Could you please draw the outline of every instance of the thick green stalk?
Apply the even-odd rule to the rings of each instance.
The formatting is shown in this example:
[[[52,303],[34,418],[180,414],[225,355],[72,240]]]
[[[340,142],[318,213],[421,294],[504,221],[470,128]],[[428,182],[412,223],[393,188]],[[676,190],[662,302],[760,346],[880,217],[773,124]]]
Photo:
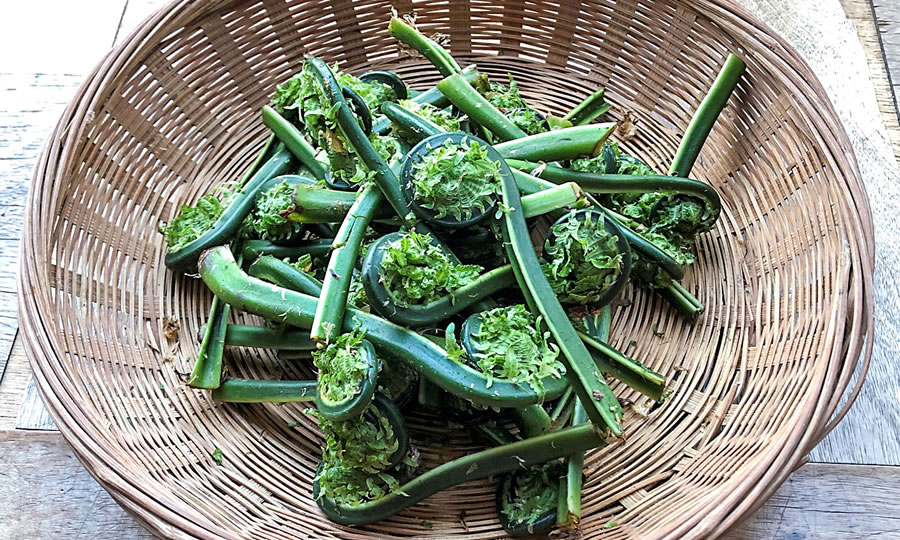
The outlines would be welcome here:
[[[298,185],[295,190],[293,198],[296,208],[291,219],[301,223],[335,223],[343,221],[357,199],[357,192],[327,189],[321,186]],[[377,220],[390,219],[397,216],[390,206],[381,205],[375,212],[372,219]]]
[[[558,429],[559,427],[567,425],[574,412],[576,405],[580,403],[579,399],[574,399],[568,403],[561,409],[559,417],[553,422],[553,429]]]
[[[570,528],[569,523],[567,502],[568,498],[568,479],[566,475],[559,478],[559,483],[557,499],[556,518],[556,525],[562,528]],[[574,423],[574,415],[573,418],[573,425],[578,425]],[[580,503],[579,505],[579,512],[580,510]],[[580,424],[584,423],[583,420]]]
[[[603,377],[597,370],[591,355],[578,336],[545,276],[532,244],[529,230],[522,212],[521,200],[514,178],[507,165],[501,159],[502,199],[507,209],[504,213],[502,225],[508,256],[514,267],[520,270],[517,274],[521,290],[530,292],[530,303],[539,312],[561,350],[570,382],[595,425],[606,425],[614,436],[621,436],[623,432],[617,418],[621,415],[621,407]]]
[[[610,105],[604,100],[605,89],[601,88],[589,96],[575,107],[562,118],[571,122],[576,126],[588,124],[601,115],[609,111]]]
[[[555,423],[560,417],[570,401],[574,392],[572,386],[569,386],[564,393],[557,402],[554,407],[550,415],[551,421]]]
[[[342,326],[349,290],[364,234],[376,211],[384,199],[380,190],[375,185],[369,185],[360,192],[357,199],[340,228],[334,240],[332,252],[327,269],[310,333],[312,340],[328,342],[339,334]]]
[[[294,195],[294,201],[297,206],[296,213],[299,217],[298,221],[305,223],[333,223],[343,221],[357,198],[357,193],[327,189],[318,186],[298,185]],[[523,209],[527,218],[535,217],[562,208],[582,205],[584,200],[584,193],[577,184],[569,183],[560,185],[552,185],[547,189],[522,197]],[[373,220],[383,219],[395,216],[392,209],[382,206],[376,210]]]
[[[438,83],[437,87],[455,106],[464,112],[473,120],[480,125],[486,128],[503,141],[507,141],[527,137],[526,133],[518,127],[486,99],[462,76],[457,74],[448,77]]]
[[[583,333],[579,333],[583,342],[599,353],[600,358],[595,355],[598,366],[603,372],[607,373],[652,398],[658,400],[663,393],[666,381],[665,377],[628,357],[606,343]]]
[[[419,140],[442,133],[446,130],[428,119],[396,103],[390,102],[384,102],[381,106],[382,113],[391,121],[401,126],[413,135]]]
[[[491,421],[479,422],[469,424],[469,428],[478,439],[490,446],[499,446],[513,443],[517,440],[509,431],[502,427]]]
[[[582,451],[605,444],[603,437],[589,425],[573,427],[474,453],[443,464],[402,485],[396,490],[376,500],[358,505],[343,505],[321,495],[316,481],[313,488],[313,497],[329,519],[343,525],[364,525],[385,519],[440,491],[465,482],[481,479],[558,459],[574,451]]]
[[[536,404],[526,407],[510,409],[513,421],[524,438],[530,438],[545,434],[551,430],[552,422],[550,416],[544,408],[542,404]]]
[[[704,310],[704,305],[677,281],[672,281],[669,285],[659,290],[660,294],[680,313],[687,318],[692,320],[697,318]]]
[[[581,492],[583,479],[584,457],[584,452],[578,451],[569,455],[567,462],[567,473],[565,479],[565,487],[560,492],[560,500],[565,502],[561,506],[564,511],[558,511],[557,516],[558,523],[562,526],[569,527],[577,526],[581,515]],[[611,317],[611,308],[607,305],[601,310],[600,323],[597,327],[595,337],[604,341],[608,339]],[[587,412],[580,402],[575,405],[572,421],[573,426],[584,424],[587,420]]]
[[[316,400],[317,382],[313,380],[300,381],[286,380],[260,380],[238,379],[228,378],[220,386],[212,392],[212,400],[222,402],[247,403],[269,403],[307,402]]]
[[[227,324],[224,342],[226,346],[237,346],[259,348],[267,348],[288,351],[311,351],[316,349],[316,343],[309,338],[309,332],[288,328],[272,328],[261,326],[234,324]]]
[[[711,130],[717,119],[737,85],[746,68],[744,61],[735,55],[730,53],[713,85],[695,113],[682,138],[681,143],[669,170],[670,175],[682,177],[689,176],[693,166]]]
[[[444,76],[460,73],[462,71],[459,65],[446,50],[433,40],[425,36],[415,28],[398,17],[392,17],[388,29],[390,34],[399,41],[409,46],[421,54]]]
[[[694,179],[662,175],[636,175],[602,174],[579,171],[550,165],[544,166],[536,163],[519,160],[507,160],[509,165],[518,169],[531,172],[541,168],[540,177],[553,183],[573,182],[579,185],[586,193],[595,194],[643,193],[663,192],[689,196],[700,199],[704,202],[708,214],[703,220],[716,221],[721,210],[721,200],[717,191],[710,185]]]
[[[528,195],[521,197],[523,211],[525,218],[530,218],[550,213],[567,207],[583,208],[586,204],[584,193],[578,185],[573,183],[567,183]]]
[[[446,98],[436,87],[433,87],[426,91],[418,93],[410,89],[411,100],[417,103],[432,105],[440,109],[444,108],[450,105],[449,101]],[[380,116],[373,122],[373,132],[379,135],[385,135],[391,128],[391,120],[385,116]],[[479,74],[474,65],[470,65],[463,69],[462,75],[470,82],[476,78]],[[388,104],[393,102],[384,102]]]
[[[248,240],[243,245],[242,253],[244,261],[252,262],[263,255],[269,255],[281,259],[287,258],[291,259],[295,259],[307,254],[313,257],[322,257],[328,255],[332,249],[330,240],[322,240],[306,240],[287,245],[276,244],[270,241],[264,240]]]
[[[271,107],[267,105],[262,108],[262,121],[285,146],[302,164],[306,166],[317,180],[324,180],[326,175],[326,168],[315,158],[316,150],[306,140],[298,129]]]
[[[574,159],[579,157],[598,154],[604,143],[616,128],[616,123],[606,123],[572,127],[545,132],[496,144],[494,148],[506,159],[512,159],[536,161],[553,161]]]
[[[263,163],[271,157],[275,150],[276,142],[276,138],[274,134],[270,134],[256,158],[248,169],[235,186],[234,189],[239,191],[243,189],[244,185],[253,177]]]

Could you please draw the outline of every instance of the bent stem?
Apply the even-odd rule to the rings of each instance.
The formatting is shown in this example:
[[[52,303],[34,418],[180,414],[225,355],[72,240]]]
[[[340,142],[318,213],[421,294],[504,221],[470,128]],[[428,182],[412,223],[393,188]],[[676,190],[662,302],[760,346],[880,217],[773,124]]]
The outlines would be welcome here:
[[[393,17],[389,23],[388,30],[391,36],[422,54],[444,77],[462,72],[460,66],[446,50],[433,40],[424,35],[412,26],[398,17]]]
[[[215,295],[210,307],[210,313],[194,368],[188,380],[188,385],[194,388],[213,389],[217,388],[221,385],[223,358],[229,317],[232,306],[222,301]],[[240,266],[243,256],[239,256],[236,264]]]
[[[711,220],[716,220],[721,210],[721,200],[719,194],[711,185],[691,178],[660,175],[638,175],[600,174],[573,170],[551,165],[543,166],[539,164],[520,160],[506,160],[511,166],[527,172],[532,172],[540,168],[540,177],[556,184],[567,182],[577,183],[586,193],[595,194],[646,193],[663,192],[689,196],[701,199],[709,211]]]
[[[244,261],[254,261],[262,255],[271,255],[274,257],[282,259],[286,258],[291,259],[295,259],[307,254],[313,257],[320,257],[328,255],[332,249],[330,240],[311,240],[301,241],[288,246],[277,244],[267,240],[251,240],[245,241],[242,251],[242,256]]]
[[[222,355],[216,353],[217,334],[221,331],[221,336],[225,334],[223,323],[227,325],[227,318],[222,316],[226,306],[218,297],[214,296],[210,306],[208,322],[205,328],[194,367],[188,380],[188,385],[194,388],[213,389],[217,388],[220,384],[221,375]],[[224,336],[221,344],[224,349]]]
[[[271,134],[266,141],[256,158],[248,169],[235,186],[234,189],[238,191],[242,190],[244,186],[256,173],[262,164],[270,157],[273,150],[274,150],[276,138],[274,134]]]
[[[271,282],[282,287],[318,297],[321,295],[322,285],[320,281],[285,262],[272,256],[260,256],[248,269],[249,275]]]
[[[384,102],[381,106],[381,110],[385,117],[391,121],[406,129],[419,140],[421,140],[444,132],[445,130],[430,120],[396,103],[390,102]]]
[[[557,515],[558,524],[562,527],[569,528],[574,528],[580,520],[581,512],[581,492],[583,480],[584,458],[584,451],[576,451],[568,456],[567,465],[567,472],[563,484],[561,479],[560,500]],[[599,322],[596,326],[594,336],[601,341],[607,341],[611,322],[611,308],[607,305],[602,308]],[[587,412],[581,403],[577,401],[572,419],[572,425],[577,426],[587,422]]]
[[[604,341],[596,339],[584,333],[579,333],[582,340],[591,348],[597,352],[594,356],[598,368],[629,386],[654,400],[659,400],[663,394],[666,380],[662,375],[628,357],[609,345]]]
[[[344,221],[350,209],[357,199],[357,192],[332,190],[315,186],[297,185],[294,196],[294,201],[297,206],[295,213],[300,223],[332,223]],[[522,197],[522,203],[526,218],[531,218],[551,212],[558,209],[572,206],[581,207],[585,204],[584,191],[575,182],[559,185],[552,185],[547,189]],[[394,216],[393,210],[379,206],[372,220],[379,220]],[[254,244],[255,253],[261,252]]]
[[[372,173],[372,179],[400,218],[406,220],[409,213],[409,207],[401,190],[397,177],[381,156],[377,152],[364,132],[343,96],[342,90],[330,68],[320,59],[312,58],[307,61],[318,81],[323,87],[337,108],[336,114],[337,123],[358,156]]]
[[[681,314],[687,318],[692,320],[697,318],[704,310],[704,305],[677,281],[673,281],[664,288],[659,290],[660,294]]]
[[[510,409],[513,421],[524,438],[530,438],[542,435],[550,431],[552,423],[549,415],[541,404],[535,404],[527,407]]]
[[[451,104],[442,93],[435,86],[428,90],[417,94],[411,97],[411,100],[419,104],[424,104],[431,105],[440,109],[447,107]],[[385,116],[380,116],[373,122],[373,132],[379,135],[384,135],[391,129],[391,119]],[[465,79],[470,82],[474,80],[479,74],[474,65],[470,65],[462,70],[462,74]],[[393,104],[398,108],[403,109],[399,105]],[[384,102],[382,106],[385,104],[394,102]],[[382,114],[384,112],[382,107]]]
[[[225,345],[258,348],[265,348],[289,351],[311,351],[316,349],[316,343],[309,338],[309,333],[301,330],[286,328],[272,328],[259,326],[236,324],[228,324],[225,333]]]

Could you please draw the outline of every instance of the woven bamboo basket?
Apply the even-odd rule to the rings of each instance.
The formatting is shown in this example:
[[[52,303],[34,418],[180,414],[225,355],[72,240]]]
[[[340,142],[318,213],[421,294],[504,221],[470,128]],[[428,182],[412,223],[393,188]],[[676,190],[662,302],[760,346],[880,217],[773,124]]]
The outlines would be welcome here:
[[[797,54],[764,25],[726,0],[417,1],[283,0],[174,2],[154,14],[96,67],[67,109],[42,153],[31,188],[23,242],[20,321],[38,387],[61,431],[89,471],[121,504],[158,535],[170,537],[239,538],[504,536],[494,515],[492,482],[470,482],[434,496],[390,520],[360,529],[343,528],[326,520],[310,497],[321,441],[315,425],[297,406],[224,406],[182,384],[179,374],[189,371],[210,298],[201,281],[167,273],[158,224],[217,184],[237,178],[253,159],[267,136],[258,116],[276,84],[298,70],[304,55],[318,55],[352,72],[368,68],[392,69],[420,89],[438,81],[433,67],[401,53],[385,31],[391,8],[416,15],[421,30],[443,33],[454,56],[495,76],[513,72],[527,98],[544,112],[562,113],[599,86],[605,87],[616,118],[629,111],[638,130],[625,147],[658,169],[666,169],[685,127],[730,50],[743,56],[749,69],[704,148],[693,174],[718,188],[725,208],[717,227],[698,241],[698,259],[684,283],[708,307],[697,323],[688,324],[653,295],[631,291],[613,319],[613,343],[670,378],[671,397],[650,414],[647,401],[620,384],[613,391],[635,402],[625,413],[626,440],[588,454],[581,531],[586,538],[684,538],[717,536],[759,507],[840,418],[859,388],[847,388],[855,369],[864,373],[871,352],[873,239],[869,209],[850,145],[820,84]],[[471,441],[437,419],[420,416],[409,420],[427,466],[474,450]],[[226,359],[228,371],[248,377],[306,377],[309,367],[281,362],[270,353],[238,349]],[[182,328],[177,342],[163,336],[163,317],[176,319]],[[216,447],[224,452],[221,466],[210,457]]]

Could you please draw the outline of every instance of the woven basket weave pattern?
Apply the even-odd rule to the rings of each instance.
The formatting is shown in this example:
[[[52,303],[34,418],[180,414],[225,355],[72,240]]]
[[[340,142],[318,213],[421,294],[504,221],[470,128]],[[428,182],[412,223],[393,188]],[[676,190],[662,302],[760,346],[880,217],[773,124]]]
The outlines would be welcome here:
[[[692,176],[713,184],[722,195],[723,211],[717,227],[698,241],[698,259],[683,282],[707,307],[695,325],[686,322],[654,295],[629,290],[612,323],[612,344],[669,377],[671,393],[664,406],[647,415],[648,400],[617,382],[613,392],[632,401],[624,420],[627,440],[587,454],[582,529],[586,537],[680,537],[718,534],[759,505],[824,434],[858,360],[870,356],[872,240],[869,210],[848,143],[819,84],[796,54],[744,13],[721,0],[666,0],[378,2],[268,0],[259,2],[177,2],[158,12],[98,66],[62,118],[36,169],[23,245],[21,324],[37,382],[60,428],[87,467],[116,499],[158,533],[169,536],[234,537],[359,536],[362,532],[328,523],[310,497],[321,441],[313,421],[296,405],[219,405],[183,384],[178,375],[189,371],[211,296],[198,279],[174,277],[163,267],[164,246],[156,226],[216,185],[239,179],[267,136],[258,114],[277,84],[298,70],[305,54],[319,56],[353,73],[368,68],[392,69],[418,89],[438,81],[434,68],[401,52],[385,30],[392,6],[402,13],[415,12],[420,30],[444,34],[453,56],[498,78],[512,72],[530,103],[543,112],[561,114],[601,85],[617,119],[627,110],[636,121],[637,131],[623,146],[658,170],[666,170],[685,128],[729,51],[742,55],[749,68],[703,149]],[[483,480],[442,492],[391,520],[363,528],[370,533],[400,536],[502,537],[493,506],[493,483]],[[458,428],[435,427],[436,419],[413,414],[409,425],[429,467],[476,449]],[[308,378],[313,373],[306,362],[282,362],[266,351],[231,349],[225,362],[229,373],[252,378]],[[177,344],[162,337],[162,317],[178,319],[182,330]],[[209,455],[217,447],[225,454],[221,467]],[[234,321],[258,323],[257,318],[239,313]]]

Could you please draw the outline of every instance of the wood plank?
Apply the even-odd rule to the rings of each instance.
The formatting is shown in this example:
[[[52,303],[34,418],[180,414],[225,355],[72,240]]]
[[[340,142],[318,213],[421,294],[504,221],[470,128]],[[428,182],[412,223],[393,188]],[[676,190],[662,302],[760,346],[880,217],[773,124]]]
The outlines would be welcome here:
[[[900,159],[900,117],[898,117],[896,96],[898,79],[889,73],[886,68],[888,62],[883,52],[880,34],[883,30],[874,16],[875,12],[871,0],[840,0],[848,19],[853,23],[865,51],[870,77],[875,88],[879,110],[896,158]],[[900,55],[891,62],[900,65]]]
[[[881,44],[883,49],[890,81],[894,85],[900,85],[900,5],[894,0],[875,0],[871,2],[874,18],[879,30]]]
[[[97,483],[82,466],[60,435],[35,432],[0,432],[0,470],[4,479],[0,484],[0,530],[5,538],[66,538],[70,540],[121,539],[148,539],[153,537],[117,504]]]
[[[82,467],[60,435],[36,432],[0,432],[0,468],[6,477],[0,485],[0,529],[8,533],[10,538],[54,538],[63,536],[75,540],[102,538],[152,538],[132,518],[123,511]],[[852,539],[866,537],[897,538],[900,530],[900,516],[896,512],[896,502],[900,497],[900,467],[816,464],[812,463],[800,468],[759,512],[725,536],[726,540],[746,540],[762,538],[795,539]]]
[[[818,464],[813,463],[806,465],[793,474],[770,500],[755,515],[724,536],[725,540],[747,540],[764,538],[797,540],[816,539],[900,538],[900,515],[896,510],[896,503],[900,496],[900,467]]]

